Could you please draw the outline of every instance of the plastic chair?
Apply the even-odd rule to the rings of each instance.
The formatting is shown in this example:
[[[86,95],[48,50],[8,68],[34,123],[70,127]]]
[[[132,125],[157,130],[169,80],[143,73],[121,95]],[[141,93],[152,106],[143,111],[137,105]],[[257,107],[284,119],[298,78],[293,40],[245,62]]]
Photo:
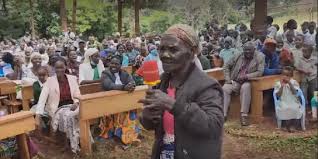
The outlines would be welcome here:
[[[305,126],[306,112],[306,107],[305,109],[306,103],[305,98],[302,91],[300,90],[302,89],[298,89],[297,92],[297,97],[300,97],[301,101],[301,109],[303,113],[301,119],[300,117],[301,121],[301,124],[302,130],[306,130]],[[282,120],[279,119],[277,115],[277,109],[279,105],[280,100],[279,97],[276,96],[276,93],[273,92],[273,94],[275,109],[276,115],[278,128],[280,129],[282,124]]]

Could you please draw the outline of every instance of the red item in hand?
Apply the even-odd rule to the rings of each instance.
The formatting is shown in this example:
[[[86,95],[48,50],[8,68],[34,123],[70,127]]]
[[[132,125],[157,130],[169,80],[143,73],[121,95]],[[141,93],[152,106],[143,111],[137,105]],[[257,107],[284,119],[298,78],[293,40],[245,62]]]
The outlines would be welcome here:
[[[146,84],[151,86],[158,85],[156,84],[160,83],[159,69],[158,68],[157,61],[145,61],[142,66],[138,69],[136,73],[144,79],[144,84]]]

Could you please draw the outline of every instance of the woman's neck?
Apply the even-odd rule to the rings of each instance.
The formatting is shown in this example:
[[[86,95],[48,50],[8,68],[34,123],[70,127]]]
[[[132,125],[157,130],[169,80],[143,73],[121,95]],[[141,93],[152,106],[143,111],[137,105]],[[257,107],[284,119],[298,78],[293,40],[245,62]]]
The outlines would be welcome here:
[[[58,81],[65,81],[66,79],[66,75],[64,74],[65,75],[57,76]]]

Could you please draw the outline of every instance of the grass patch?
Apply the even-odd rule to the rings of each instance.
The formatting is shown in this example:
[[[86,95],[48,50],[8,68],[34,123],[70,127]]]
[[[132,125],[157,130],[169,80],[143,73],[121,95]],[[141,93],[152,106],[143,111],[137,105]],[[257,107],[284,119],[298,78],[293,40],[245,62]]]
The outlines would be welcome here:
[[[241,141],[246,143],[246,148],[247,152],[253,153],[253,155],[261,156],[265,159],[271,158],[272,159],[276,158],[279,159],[283,158],[294,159],[316,159],[318,156],[318,135],[316,130],[314,133],[309,135],[304,132],[296,133],[292,134],[285,132],[280,131],[282,130],[263,130],[259,128],[255,127],[249,127],[243,128],[236,123],[227,123],[225,126],[225,132],[235,138],[240,138]]]

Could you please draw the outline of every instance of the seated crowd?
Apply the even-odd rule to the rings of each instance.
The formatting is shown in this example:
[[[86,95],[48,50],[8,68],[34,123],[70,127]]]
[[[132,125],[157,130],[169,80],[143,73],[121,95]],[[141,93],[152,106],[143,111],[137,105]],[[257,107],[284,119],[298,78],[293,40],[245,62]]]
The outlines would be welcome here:
[[[78,107],[79,103],[78,98],[80,94],[79,85],[101,83],[104,91],[119,90],[133,92],[136,86],[143,84],[143,79],[134,72],[146,61],[153,60],[157,61],[159,72],[163,72],[157,49],[160,45],[160,35],[153,37],[141,37],[126,39],[118,37],[111,37],[103,39],[101,43],[91,35],[87,42],[80,39],[76,35],[74,39],[66,38],[34,39],[22,38],[18,40],[5,40],[0,42],[1,61],[0,68],[0,77],[5,77],[12,80],[21,80],[23,84],[33,84],[34,100],[32,109],[37,115],[37,121],[52,127],[54,132],[58,130],[65,133],[70,140],[72,151],[76,154],[80,149],[79,144]],[[206,29],[199,33],[201,51],[195,58],[196,66],[204,70],[223,66],[225,82],[223,86],[224,98],[224,115],[226,120],[231,101],[231,95],[235,94],[240,95],[241,109],[241,126],[248,126],[248,116],[251,105],[251,79],[257,77],[282,74],[284,78],[275,84],[274,93],[280,99],[278,117],[283,120],[299,119],[301,112],[299,108],[301,104],[297,97],[301,90],[306,100],[306,104],[312,106],[312,119],[317,121],[317,91],[317,72],[317,30],[315,22],[304,22],[301,26],[301,32],[297,31],[297,21],[289,20],[283,28],[283,33],[278,32],[280,26],[273,24],[273,18],[268,16],[266,21],[267,25],[267,33],[257,36],[242,23],[237,25],[234,29],[228,29],[227,25],[221,26],[215,20],[207,24]],[[137,122],[137,111],[130,111],[105,117],[100,120],[101,137],[108,138],[114,136],[118,136],[125,145],[138,140],[137,136],[142,132]],[[300,84],[292,78],[294,69],[302,74]],[[120,67],[132,66],[132,74],[127,73]]]

